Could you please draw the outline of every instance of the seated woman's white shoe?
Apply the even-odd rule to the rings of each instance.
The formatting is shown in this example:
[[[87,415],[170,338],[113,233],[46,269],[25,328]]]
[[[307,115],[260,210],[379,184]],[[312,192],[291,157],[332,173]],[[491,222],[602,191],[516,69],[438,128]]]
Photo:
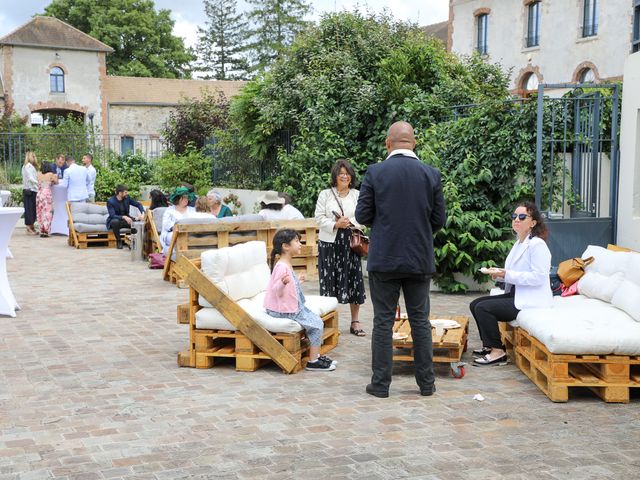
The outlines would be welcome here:
[[[507,355],[505,351],[503,353],[494,358],[491,357],[489,353],[481,357],[474,359],[474,365],[489,365],[501,363],[505,363],[507,359]]]

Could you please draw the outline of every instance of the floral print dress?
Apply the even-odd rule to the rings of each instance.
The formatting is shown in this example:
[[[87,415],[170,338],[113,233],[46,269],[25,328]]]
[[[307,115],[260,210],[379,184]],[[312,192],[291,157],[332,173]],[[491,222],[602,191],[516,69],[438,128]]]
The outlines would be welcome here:
[[[40,181],[36,199],[36,212],[37,222],[39,226],[40,232],[42,234],[48,235],[50,230],[53,214],[52,193],[51,182],[47,181]]]

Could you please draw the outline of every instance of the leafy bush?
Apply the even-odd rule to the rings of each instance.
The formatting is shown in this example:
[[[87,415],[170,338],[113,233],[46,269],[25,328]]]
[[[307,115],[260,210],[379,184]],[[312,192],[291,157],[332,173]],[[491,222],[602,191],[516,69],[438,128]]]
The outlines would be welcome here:
[[[190,143],[183,154],[179,155],[168,152],[156,161],[155,168],[155,183],[159,185],[164,191],[171,191],[182,182],[191,183],[199,194],[205,194],[211,184],[211,170],[212,166],[211,159],[203,154],[203,152]]]
[[[122,184],[128,188],[130,194],[134,199],[140,196],[140,186],[151,182],[153,178],[153,174],[151,166],[140,152],[135,153],[131,152],[121,155],[117,155],[109,151],[108,159],[105,166],[94,160],[94,166],[97,172],[95,188],[97,201],[105,201],[114,194],[117,185]]]

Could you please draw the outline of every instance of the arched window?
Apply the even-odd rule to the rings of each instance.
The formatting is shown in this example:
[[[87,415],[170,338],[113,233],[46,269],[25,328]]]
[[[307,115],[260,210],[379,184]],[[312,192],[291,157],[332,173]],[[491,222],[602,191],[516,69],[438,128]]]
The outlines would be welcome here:
[[[595,75],[593,70],[589,68],[584,68],[580,73],[578,79],[579,83],[595,83],[596,80]]]
[[[539,89],[538,88],[539,82],[537,75],[534,73],[530,73],[523,79],[522,84],[522,89],[526,91],[530,91]]]
[[[53,67],[50,72],[50,91],[53,93],[64,93],[65,91],[64,71],[59,67]]]

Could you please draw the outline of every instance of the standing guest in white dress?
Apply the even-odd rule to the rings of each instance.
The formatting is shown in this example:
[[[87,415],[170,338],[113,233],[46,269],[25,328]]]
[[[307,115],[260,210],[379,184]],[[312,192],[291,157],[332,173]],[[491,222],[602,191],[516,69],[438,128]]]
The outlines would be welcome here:
[[[23,182],[23,203],[25,211],[24,218],[25,227],[28,234],[36,235],[34,224],[36,220],[36,197],[38,190],[37,163],[36,154],[32,151],[27,151],[24,164],[21,171]]]
[[[64,171],[62,180],[60,184],[67,188],[67,200],[70,202],[86,202],[89,195],[88,188],[90,180],[87,169],[76,164],[74,158],[69,155],[66,159],[67,167]]]
[[[96,169],[92,164],[93,156],[90,154],[85,154],[82,159],[83,164],[86,168],[88,173],[89,178],[88,193],[88,202],[93,203],[95,202],[95,183],[97,175]]]
[[[274,191],[268,191],[258,199],[261,208],[259,215],[263,216],[267,220],[301,220],[305,218],[300,211],[291,205],[287,204],[285,194],[280,194]]]
[[[165,210],[162,222],[162,231],[159,238],[163,248],[163,254],[167,254],[173,233],[173,228],[176,222],[184,218],[187,218],[195,214],[195,208],[188,206],[190,202],[195,201],[195,195],[189,191],[187,187],[177,187],[170,196],[169,200],[172,205]]]

